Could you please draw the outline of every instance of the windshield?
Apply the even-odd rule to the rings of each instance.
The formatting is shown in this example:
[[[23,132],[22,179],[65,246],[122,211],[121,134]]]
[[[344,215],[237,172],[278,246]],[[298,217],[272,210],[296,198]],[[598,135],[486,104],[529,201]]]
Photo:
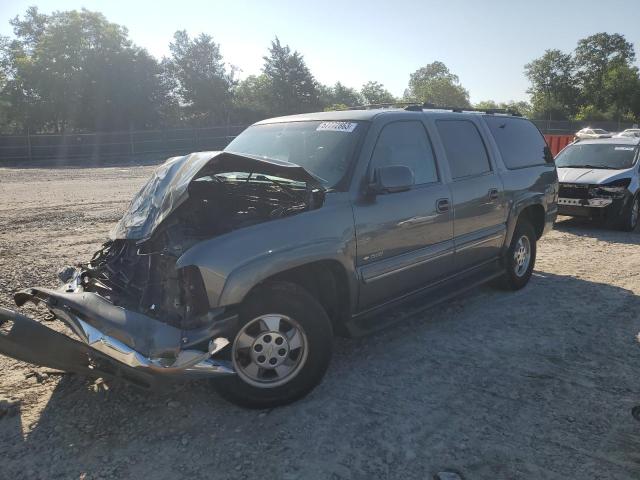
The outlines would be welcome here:
[[[306,121],[302,122],[286,122],[251,126],[232,141],[224,151],[290,162],[300,166],[319,179],[326,188],[336,187],[348,171],[357,141],[364,129],[362,122],[340,121]]]
[[[608,143],[604,144],[576,144],[567,147],[555,158],[556,167],[581,168],[629,169],[634,163],[636,156],[637,147],[633,145],[618,145]]]

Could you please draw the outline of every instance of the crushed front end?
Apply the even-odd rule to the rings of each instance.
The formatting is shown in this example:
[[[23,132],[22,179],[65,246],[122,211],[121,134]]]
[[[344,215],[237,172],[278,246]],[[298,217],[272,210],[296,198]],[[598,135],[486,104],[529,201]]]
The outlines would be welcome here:
[[[627,208],[633,199],[633,195],[628,189],[630,179],[624,179],[604,184],[570,183],[559,183],[558,211],[560,215],[600,218],[617,217]]]
[[[165,384],[165,380],[218,377],[235,374],[231,362],[227,361],[229,344],[238,328],[236,306],[210,306],[207,288],[198,266],[175,267],[179,258],[198,243],[243,227],[299,213],[322,205],[323,191],[309,174],[296,165],[262,160],[223,152],[205,152],[171,159],[161,166],[136,196],[108,240],[87,263],[65,270],[62,286],[58,289],[30,288],[17,293],[14,298],[18,307],[28,302],[45,305],[55,318],[70,327],[75,336],[65,335],[14,311],[0,309],[0,353],[27,362],[90,376],[123,378],[142,387],[154,387]]]

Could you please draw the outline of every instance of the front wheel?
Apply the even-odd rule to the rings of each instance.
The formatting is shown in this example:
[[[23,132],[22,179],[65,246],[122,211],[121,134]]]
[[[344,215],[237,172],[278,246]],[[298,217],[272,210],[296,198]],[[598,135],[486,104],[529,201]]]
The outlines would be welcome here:
[[[534,230],[531,224],[526,220],[520,220],[516,226],[511,242],[505,257],[505,274],[498,280],[498,286],[504,289],[511,290],[518,290],[524,287],[529,281],[534,268],[536,256],[536,242],[537,238]]]
[[[232,341],[231,360],[236,371],[236,376],[217,380],[216,387],[221,396],[235,404],[251,408],[269,408],[290,403],[306,395],[320,382],[330,362],[333,340],[331,323],[325,311],[315,298],[302,288],[294,284],[286,282],[274,282],[263,286],[250,295],[241,308],[240,317],[241,326]]]
[[[620,228],[624,231],[630,232],[635,230],[638,224],[640,216],[640,195],[636,195],[632,200],[630,204],[628,209],[623,212],[620,224]]]

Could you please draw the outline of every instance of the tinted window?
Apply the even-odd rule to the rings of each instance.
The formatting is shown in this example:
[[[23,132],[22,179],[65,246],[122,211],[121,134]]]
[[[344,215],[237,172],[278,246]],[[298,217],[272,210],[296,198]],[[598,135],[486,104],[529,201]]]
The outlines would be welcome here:
[[[453,179],[469,176],[482,174],[490,171],[491,169],[486,149],[483,141],[475,125],[471,121],[457,120],[441,120],[437,122],[437,126],[450,166]]]
[[[411,168],[414,174],[416,184],[423,184],[438,181],[438,176],[434,156],[430,141],[422,124],[416,121],[409,121],[405,122],[394,122],[384,127],[377,141],[372,158],[371,165],[372,170],[381,167],[395,165],[403,165]]]
[[[495,116],[484,116],[485,120],[497,144],[506,167],[512,169],[544,164],[553,160],[544,138],[536,127],[530,122],[523,119]]]

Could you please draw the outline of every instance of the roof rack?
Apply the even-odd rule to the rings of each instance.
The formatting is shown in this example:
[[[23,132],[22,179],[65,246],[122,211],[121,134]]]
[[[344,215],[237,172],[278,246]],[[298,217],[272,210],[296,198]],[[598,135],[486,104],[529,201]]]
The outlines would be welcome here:
[[[338,109],[338,111],[359,110],[363,110],[380,108],[403,107],[411,106],[416,105],[416,106],[420,105],[416,102],[389,102],[387,103],[365,104]]]
[[[520,117],[523,116],[518,112],[513,110],[496,108],[486,109],[482,109],[462,107],[442,106],[429,103],[425,103],[421,105],[412,104],[405,107],[405,110],[413,111],[434,110],[445,110],[458,113],[471,112],[490,114],[495,114],[508,115]]]
[[[367,104],[348,107],[340,109],[338,111],[359,110],[364,110],[382,108],[402,107],[408,111],[441,110],[450,111],[458,113],[471,112],[490,114],[495,114],[508,115],[520,117],[522,116],[519,112],[507,109],[480,109],[463,107],[441,106],[430,103],[408,102],[391,102],[387,103]]]

